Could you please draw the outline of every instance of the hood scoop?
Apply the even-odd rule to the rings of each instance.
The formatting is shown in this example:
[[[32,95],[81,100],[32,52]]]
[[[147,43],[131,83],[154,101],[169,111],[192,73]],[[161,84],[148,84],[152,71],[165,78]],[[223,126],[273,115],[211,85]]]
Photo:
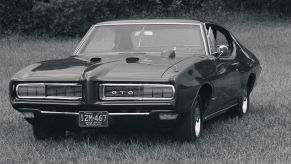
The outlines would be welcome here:
[[[167,58],[174,59],[176,57],[176,53],[175,50],[176,52],[176,47],[170,47],[172,48],[165,49],[161,52],[161,56],[165,58]]]
[[[140,59],[136,57],[128,57],[127,59],[126,57],[126,62],[129,63],[138,63]]]
[[[101,62],[101,58],[97,57],[93,57],[95,58],[91,58],[90,61],[90,62],[94,63],[98,63]]]

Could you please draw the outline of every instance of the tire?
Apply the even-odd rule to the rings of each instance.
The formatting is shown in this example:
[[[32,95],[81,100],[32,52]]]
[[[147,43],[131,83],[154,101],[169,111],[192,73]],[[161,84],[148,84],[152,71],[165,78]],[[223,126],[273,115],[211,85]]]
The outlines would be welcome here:
[[[55,140],[60,139],[65,137],[65,130],[61,129],[55,129],[49,128],[45,126],[37,125],[33,125],[33,135],[36,140],[44,140],[49,139],[51,138]]]
[[[198,139],[201,134],[203,127],[202,112],[203,106],[201,97],[198,95],[193,103],[189,112],[184,114],[179,121],[180,121],[178,125],[175,130],[175,135],[176,139],[184,141],[194,141]]]
[[[247,93],[247,89],[244,89],[242,93],[242,95],[239,101],[238,107],[236,108],[235,113],[237,116],[241,117],[246,114],[249,110],[250,99],[248,98],[250,97],[248,91]]]

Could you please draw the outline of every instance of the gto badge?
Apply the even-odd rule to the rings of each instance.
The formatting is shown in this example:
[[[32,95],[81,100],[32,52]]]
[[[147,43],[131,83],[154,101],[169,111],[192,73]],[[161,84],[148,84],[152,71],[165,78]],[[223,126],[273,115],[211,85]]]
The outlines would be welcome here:
[[[134,92],[132,91],[112,91],[112,93],[111,91],[112,95],[116,96],[121,95],[129,95],[130,96],[134,94]]]

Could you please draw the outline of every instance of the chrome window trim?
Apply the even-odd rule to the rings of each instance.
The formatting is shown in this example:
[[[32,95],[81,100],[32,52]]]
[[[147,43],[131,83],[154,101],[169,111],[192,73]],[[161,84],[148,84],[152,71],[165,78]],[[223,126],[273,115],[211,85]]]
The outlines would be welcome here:
[[[145,100],[173,100],[175,97],[175,87],[173,85],[169,84],[119,84],[109,83],[99,84],[99,96],[101,100],[134,100],[138,100],[142,101]],[[104,87],[105,88],[107,86],[145,86],[162,87],[171,87],[173,91],[173,96],[170,98],[158,98],[140,97],[105,97]]]
[[[128,22],[112,23],[108,23],[104,22],[106,23],[95,24],[94,26],[98,26],[111,25],[130,25],[135,24],[140,25],[144,24],[148,25],[152,24],[157,25],[161,24],[164,25],[173,25],[171,24],[180,25],[201,25],[201,23],[194,23],[186,22],[188,23],[184,22],[185,23],[181,22],[180,23],[178,22]]]
[[[17,84],[15,89],[16,93],[16,97],[20,99],[41,99],[58,100],[81,100],[83,96],[79,97],[61,96],[19,96],[18,94],[18,90],[20,86],[44,86],[46,89],[46,86],[77,86],[81,87],[81,92],[82,90],[82,85],[78,83],[19,83],[21,84]],[[46,90],[45,91],[46,93]]]
[[[107,26],[124,25],[135,25],[133,24],[140,25],[144,24],[147,25],[152,25],[150,24],[157,25],[191,25],[200,26],[201,35],[203,43],[204,51],[206,55],[210,55],[208,50],[207,48],[207,44],[206,40],[204,33],[205,35],[203,28],[204,28],[202,23],[178,23],[164,22],[160,23],[156,22],[151,22],[144,23],[138,22],[136,23],[114,23],[116,24],[110,23],[104,23],[96,24],[92,26],[91,27],[85,35],[81,41],[78,45],[76,49],[73,54],[74,55],[78,55],[81,48],[84,44],[88,37],[92,32],[95,27],[103,26]]]
[[[91,26],[87,33],[85,35],[77,46],[77,47],[74,52],[73,55],[77,55],[79,52],[85,41],[85,39],[86,41],[89,35],[90,35],[92,31],[95,26],[93,26],[95,25]]]
[[[209,44],[208,45],[207,31],[205,23],[201,24],[201,31],[203,36],[203,40],[205,49],[206,55],[211,56]]]

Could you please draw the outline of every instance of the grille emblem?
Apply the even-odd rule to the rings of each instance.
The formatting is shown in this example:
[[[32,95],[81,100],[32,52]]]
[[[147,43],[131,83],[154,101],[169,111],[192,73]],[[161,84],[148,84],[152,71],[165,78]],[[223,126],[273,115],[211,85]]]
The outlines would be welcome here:
[[[173,85],[169,84],[101,84],[100,87],[100,91],[99,95],[101,100],[170,100],[174,99],[174,97],[175,89]]]
[[[115,96],[122,95],[126,95],[131,96],[135,93],[132,91],[125,91],[121,90],[123,91],[114,91],[110,92],[113,93],[111,94]]]

